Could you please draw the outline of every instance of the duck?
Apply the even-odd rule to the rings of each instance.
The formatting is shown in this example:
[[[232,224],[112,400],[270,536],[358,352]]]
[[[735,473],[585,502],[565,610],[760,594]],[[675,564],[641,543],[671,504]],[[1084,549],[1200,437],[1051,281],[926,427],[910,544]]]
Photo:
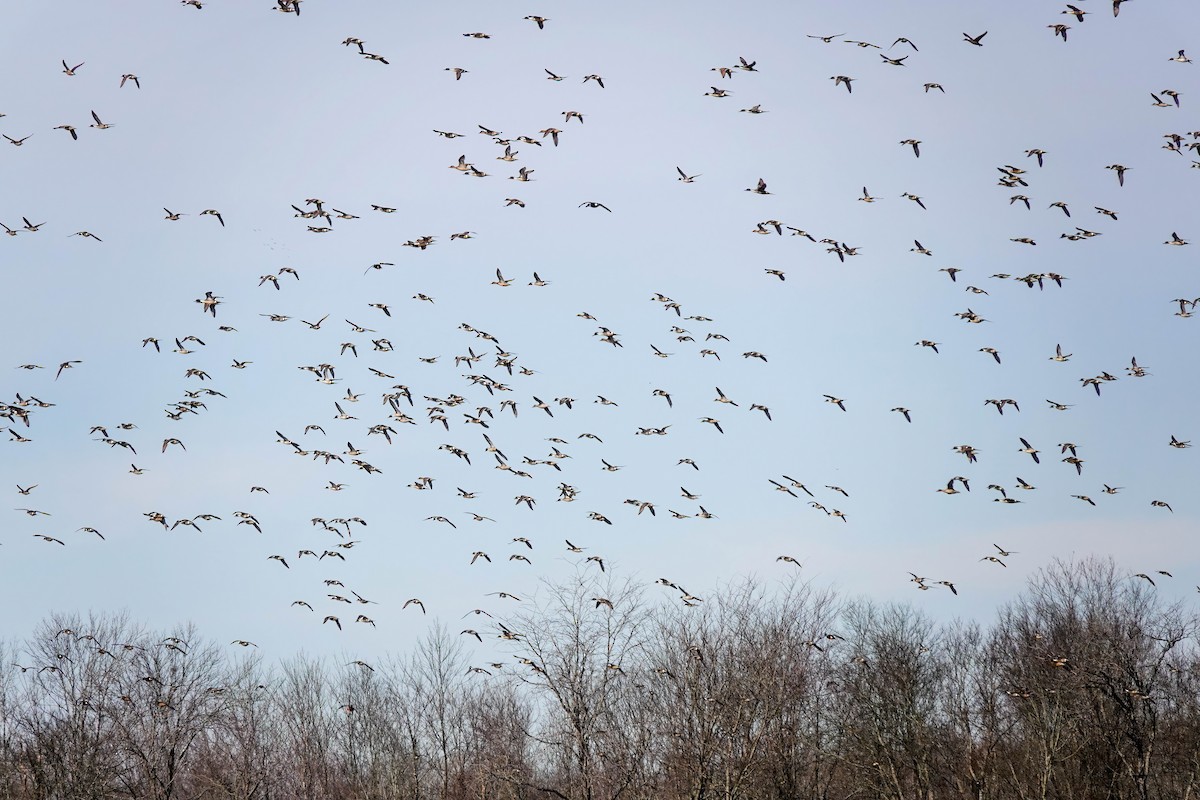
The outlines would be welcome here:
[[[1123,165],[1114,163],[1114,164],[1106,166],[1105,168],[1116,172],[1118,178],[1119,186],[1123,187],[1124,183],[1124,177],[1125,173],[1129,168]]]
[[[856,79],[846,76],[841,75],[831,76],[830,79],[835,81],[835,88],[839,85],[845,85],[848,93],[852,93],[852,81]]]
[[[772,194],[767,189],[767,184],[764,179],[759,178],[756,187],[746,188],[745,191],[746,191],[762,195],[767,195]]]

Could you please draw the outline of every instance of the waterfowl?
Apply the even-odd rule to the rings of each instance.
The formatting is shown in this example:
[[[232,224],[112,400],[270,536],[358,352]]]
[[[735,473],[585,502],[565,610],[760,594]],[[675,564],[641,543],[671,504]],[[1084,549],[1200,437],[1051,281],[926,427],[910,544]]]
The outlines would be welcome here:
[[[989,33],[985,31],[977,36],[972,36],[966,33],[962,34],[964,41],[973,45],[982,47],[982,39]]]
[[[851,84],[854,79],[847,76],[838,75],[836,76],[831,76],[830,79],[835,81],[835,88],[839,85],[845,85],[848,93],[852,93],[852,88]]]
[[[89,126],[99,130],[103,130],[114,127],[110,124],[102,122],[94,110],[92,110],[91,115],[95,122]]]
[[[69,360],[61,363],[56,373],[55,378],[56,382],[64,370],[71,369],[74,365],[84,363],[79,360]]]
[[[937,489],[936,491],[949,495],[960,493],[954,486],[957,478],[952,478],[944,488]]]
[[[1085,15],[1092,12],[1087,12],[1080,9],[1076,6],[1068,3],[1066,10],[1059,11],[1062,14],[1066,14],[1074,16],[1079,22],[1084,22]]]
[[[744,189],[747,191],[762,195],[772,194],[767,189],[767,185],[764,179],[760,178],[755,187]]]
[[[66,61],[62,60],[63,69],[62,72],[68,76],[74,76],[79,68],[83,66],[85,62],[81,62],[73,67],[68,65]]]

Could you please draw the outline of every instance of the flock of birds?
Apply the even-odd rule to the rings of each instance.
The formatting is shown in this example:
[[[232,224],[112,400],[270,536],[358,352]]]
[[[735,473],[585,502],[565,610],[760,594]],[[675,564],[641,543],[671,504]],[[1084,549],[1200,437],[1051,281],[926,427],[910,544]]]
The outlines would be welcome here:
[[[199,357],[181,370],[188,388],[164,406],[165,424],[190,433],[142,438],[137,431],[161,428],[163,421],[96,423],[86,433],[93,441],[129,453],[129,473],[139,477],[148,471],[138,465],[150,451],[163,460],[173,451],[186,454],[189,435],[212,405],[238,402],[238,396],[222,384],[223,370],[247,370],[257,366],[255,360],[234,358],[227,364],[203,363],[208,338],[248,336],[236,326],[249,326],[257,315],[268,323],[326,333],[326,354],[297,368],[326,395],[327,415],[305,425],[302,431],[273,431],[281,454],[298,456],[331,472],[322,489],[334,493],[360,488],[369,476],[372,491],[399,494],[401,486],[418,493],[437,493],[452,510],[428,515],[423,522],[460,532],[469,524],[496,525],[505,504],[531,511],[547,499],[568,505],[584,499],[593,479],[587,474],[614,473],[625,467],[609,461],[600,434],[568,428],[577,403],[617,412],[622,402],[599,394],[582,400],[565,393],[543,397],[521,387],[521,381],[552,371],[550,366],[535,371],[497,335],[465,322],[456,327],[462,338],[453,361],[455,370],[464,370],[459,388],[440,392],[421,384],[412,369],[447,363],[439,353],[420,356],[417,364],[388,363],[409,312],[400,312],[395,298],[369,303],[371,321],[363,325],[358,311],[330,312],[312,321],[276,311],[237,315],[252,302],[285,297],[304,288],[301,271],[284,265],[255,277],[260,294],[252,299],[232,286],[216,287],[192,299],[211,330],[205,334],[145,336],[139,346],[157,356]],[[449,169],[471,178],[497,178],[490,165],[497,161],[509,165],[520,160],[520,148],[544,151],[567,144],[585,126],[585,112],[564,109],[558,124],[514,134],[479,124],[474,132],[433,129],[429,135],[445,141],[484,136],[497,153],[486,159],[451,152]],[[52,389],[70,380],[83,380],[90,365],[81,359],[67,359],[57,364],[22,363],[12,365],[26,375],[55,372],[36,395],[24,387],[0,406],[11,446],[4,460],[9,471],[20,469],[23,447],[36,447],[37,433],[56,404]],[[684,313],[683,304],[657,291],[648,299],[664,309],[670,321],[663,334],[673,340],[672,353],[660,348],[661,342],[640,344],[649,359],[697,357],[699,362],[739,356],[747,363],[772,368],[767,349],[723,349],[732,340],[707,315]],[[512,552],[487,551],[481,539],[463,545],[463,565],[478,567],[498,561],[532,564],[533,553],[546,549],[577,558],[583,569],[607,570],[600,546],[582,547],[573,543],[591,523],[613,527],[617,509],[587,506],[578,513],[579,527],[555,535],[500,537]],[[370,544],[368,520],[360,515],[311,517],[317,537],[299,547],[262,554],[263,560],[291,574],[309,561],[326,566],[347,563]],[[290,603],[300,613],[311,614],[315,624],[343,630],[346,625],[376,626],[376,600],[332,576],[295,585],[308,596]],[[679,433],[688,424],[724,437],[731,414],[751,415],[764,426],[773,423],[781,408],[764,397],[745,397],[714,385],[710,405],[722,414],[675,420],[665,425],[635,425],[632,436],[659,437]],[[368,216],[396,214],[397,206],[313,197],[285,204],[307,233],[329,235]],[[23,503],[14,509],[37,526],[28,534],[50,544],[67,548],[72,534],[52,528],[63,517],[85,523],[72,531],[104,539],[106,535],[82,518],[82,509],[35,507],[38,483],[22,481],[15,488]],[[779,492],[842,524],[853,516],[837,507],[850,499],[850,492],[840,486],[774,474],[761,476],[763,490]],[[430,460],[411,484],[380,466],[382,451],[406,447],[408,426],[431,426],[450,439],[436,448],[444,461]],[[215,524],[230,524],[268,537],[274,532],[261,518],[262,510],[241,510],[175,515],[152,510],[141,513],[148,522],[168,532],[182,528],[200,533]],[[1024,150],[1024,165],[997,164],[998,185],[1012,191],[1007,204],[1032,213],[1035,200],[1023,192],[1034,189],[1039,171],[1054,169],[1054,154],[1037,147]],[[637,516],[706,520],[716,518],[692,491],[681,485],[678,500],[630,498],[622,501]],[[755,221],[752,235],[798,237],[844,264],[861,253],[840,236],[816,234],[777,219]],[[842,43],[877,52],[884,66],[908,69],[921,52],[916,42],[901,35],[888,46],[836,35],[808,34],[820,46]],[[497,493],[456,485],[451,492],[436,475],[449,462],[474,475],[487,468],[505,474],[516,488],[508,501],[497,500]],[[990,275],[995,284],[965,286],[964,291],[979,299],[1015,282],[1033,290],[1063,289],[1070,276],[1058,272],[1000,273]],[[520,428],[531,414],[563,427],[536,455],[520,455]],[[623,351],[629,339],[618,331],[621,320],[601,320],[586,311],[578,311],[577,324],[587,326],[596,344]],[[1105,233],[1075,225],[1080,209],[1055,198],[1044,210],[1060,215],[1068,228],[1058,238],[1085,243]],[[1019,476],[1014,483],[988,482],[992,502],[1007,505],[1022,503],[1038,487]],[[1165,133],[1163,149],[1178,156],[1200,156],[1200,130]],[[206,217],[223,230],[228,220],[216,207],[181,211],[165,207],[157,224],[188,224],[185,217]],[[1055,443],[1053,453],[1075,476],[1083,478],[1086,448],[1068,441]],[[0,224],[9,237],[55,236],[55,223],[21,217],[21,224]],[[505,626],[501,609],[469,609],[463,617],[487,617],[499,640],[520,640],[522,633]],[[553,284],[534,271],[527,282],[497,268],[491,284],[497,292],[522,283],[539,291]],[[720,83],[760,71],[758,61],[739,56],[735,64],[712,67]],[[394,57],[370,51],[367,41],[351,35],[340,43],[367,61],[394,67]],[[1011,443],[1015,452],[1029,456],[1035,470],[1052,445],[1019,436]],[[971,475],[955,475],[943,484],[935,480],[928,490],[950,496],[971,493]],[[824,393],[823,400],[834,411],[850,413],[872,401]],[[1150,93],[1155,107],[1181,109],[1181,90],[1169,88]],[[1081,388],[1101,395],[1101,387],[1119,378],[1108,371],[1077,378]],[[917,590],[943,587],[958,596],[957,580],[932,579],[908,572]],[[1093,507],[1101,495],[1117,495],[1123,487],[1102,484],[1091,493],[1074,493],[1070,496]],[[427,233],[405,240],[401,246],[419,251],[440,245],[442,235]],[[675,413],[677,393],[659,385],[650,392],[666,413]],[[619,214],[622,208],[610,201],[581,199],[580,211]],[[661,577],[656,583],[674,591],[685,606],[704,602],[671,579]],[[554,19],[529,14],[523,18],[539,35],[554,36]],[[120,135],[120,129],[90,109],[90,128],[102,135]],[[696,184],[703,176],[668,163],[663,170],[684,185]],[[995,545],[978,560],[1002,567],[1015,552]],[[985,398],[1000,415],[1022,413],[1016,398]],[[703,473],[701,463],[684,453],[671,466],[690,476]],[[1101,226],[1117,224],[1121,212],[1089,203]],[[520,185],[536,180],[535,170],[522,165],[502,178]],[[964,443],[953,447],[970,468],[979,462],[980,447]],[[61,61],[64,79],[85,80],[87,60],[73,64]],[[1200,297],[1173,299],[1179,318],[1192,317]],[[141,90],[143,80],[131,72],[112,77],[120,89]],[[896,141],[917,159],[922,158],[924,141],[910,136]],[[891,408],[907,425],[920,421],[921,410],[898,405]],[[1151,375],[1133,356],[1124,370],[1128,379],[1139,380]],[[1002,348],[984,345],[978,352],[995,365],[1006,365]],[[302,0],[277,0],[275,10],[300,17]],[[989,322],[970,307],[954,315],[968,326]],[[1124,187],[1130,167],[1117,163],[1107,165],[1118,187]],[[381,261],[364,266],[363,280],[396,266],[395,262]],[[758,178],[744,191],[759,196],[772,196],[767,178]],[[621,91],[590,72],[581,81],[605,92]],[[962,35],[965,43],[979,48],[992,44],[987,32]],[[834,75],[834,87],[853,95],[856,76]],[[397,611],[428,612],[424,599],[410,596]],[[1141,502],[1170,513],[1175,510],[1166,498],[1146,495]],[[945,343],[921,338],[912,345],[939,356]],[[369,393],[339,388],[352,382],[370,381],[383,390]],[[1069,3],[1062,13],[1083,24],[1090,12]],[[477,231],[463,230],[445,235],[450,244],[476,239]],[[1056,343],[1047,360],[1067,364],[1073,356]],[[1179,232],[1170,231],[1163,244],[1176,249],[1190,244]],[[936,269],[957,288],[962,269],[949,266]],[[65,123],[53,126],[78,142],[83,127]],[[932,259],[935,251],[914,239],[910,253]],[[19,148],[39,132],[3,136],[12,145]],[[471,69],[447,66],[455,81],[471,81]],[[735,93],[712,85],[704,96],[722,101]],[[1049,411],[1068,412],[1075,404],[1045,398]],[[764,267],[766,279],[787,282],[786,270]],[[505,207],[527,208],[526,201],[514,193],[501,201]],[[926,212],[926,197],[907,192],[900,196]],[[511,591],[493,591],[485,595],[516,603],[522,599]],[[410,300],[437,308],[437,298],[419,291]],[[882,201],[864,186],[856,201],[870,205]],[[1071,26],[1056,22],[1047,27],[1065,42]],[[1172,435],[1163,445],[1186,450],[1191,441]],[[254,484],[247,493],[266,502],[270,488]],[[85,228],[69,235],[104,243],[104,238]],[[757,116],[770,112],[760,102],[738,111]],[[1166,61],[1183,66],[1192,63],[1183,49]],[[596,609],[613,609],[612,599],[593,597]],[[560,83],[568,77],[546,68],[545,79]],[[940,83],[926,82],[923,93],[948,91]],[[1016,236],[1010,242],[1037,247],[1032,236]],[[475,30],[461,36],[485,41],[493,35]],[[775,560],[800,567],[800,559],[782,554]],[[466,627],[461,634],[484,641],[480,630]],[[374,358],[379,366],[359,367],[359,356]],[[182,0],[183,4],[202,11],[208,3]],[[0,122],[14,134],[19,118]],[[1113,17],[1119,14],[1123,0],[1113,0]],[[238,638],[232,644],[245,647],[255,643]],[[1155,583],[1146,572],[1131,577]],[[643,363],[630,369],[649,370]]]

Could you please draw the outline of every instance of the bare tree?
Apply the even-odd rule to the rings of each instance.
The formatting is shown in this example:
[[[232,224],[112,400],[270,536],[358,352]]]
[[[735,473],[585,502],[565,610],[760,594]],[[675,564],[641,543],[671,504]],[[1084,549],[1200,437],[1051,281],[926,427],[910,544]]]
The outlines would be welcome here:
[[[127,669],[122,671],[116,684],[117,698],[109,707],[112,717],[115,737],[128,768],[123,775],[124,788],[131,795],[169,800],[180,794],[193,746],[202,735],[220,721],[226,709],[227,670],[216,646],[203,640],[193,626],[188,625],[161,638],[146,638],[131,651]]]
[[[545,581],[531,604],[508,620],[502,630],[523,668],[517,679],[532,691],[536,704],[531,740],[544,758],[536,772],[520,784],[566,800],[615,800],[630,788],[637,774],[616,756],[629,750],[628,732],[621,728],[619,695],[630,690],[629,682],[643,671],[647,611],[639,588],[627,580],[619,580],[608,573],[599,578],[580,570],[574,579],[560,583]]]
[[[25,736],[23,764],[35,795],[89,798],[106,797],[129,774],[118,746],[114,742],[118,721],[116,688],[129,669],[131,651],[122,646],[142,633],[122,615],[110,617],[55,614],[42,623],[26,645],[19,668],[26,679],[16,723]]]
[[[853,655],[838,689],[841,737],[839,754],[850,770],[854,781],[882,796],[900,800],[929,797],[933,792],[935,781],[933,770],[936,743],[937,689],[944,665],[938,654],[940,638],[928,618],[909,606],[878,606],[865,602],[848,605],[843,620],[847,638],[853,645]]]
[[[1014,713],[1031,748],[1024,749],[1024,763],[1037,782],[1025,790],[1039,799],[1069,793],[1126,795],[1143,800],[1157,794],[1152,785],[1153,761],[1160,725],[1160,703],[1170,679],[1171,654],[1182,642],[1195,637],[1195,625],[1178,604],[1163,603],[1153,585],[1118,568],[1112,560],[1091,559],[1080,562],[1055,562],[1034,576],[1025,594],[1002,611],[994,636],[1005,657],[1004,666]]]

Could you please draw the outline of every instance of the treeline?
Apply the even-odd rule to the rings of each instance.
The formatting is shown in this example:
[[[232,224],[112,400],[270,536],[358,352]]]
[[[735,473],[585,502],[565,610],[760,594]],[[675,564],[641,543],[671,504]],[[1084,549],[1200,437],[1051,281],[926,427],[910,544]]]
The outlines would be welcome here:
[[[937,626],[915,609],[846,600],[798,581],[775,589],[750,581],[686,607],[658,606],[655,593],[607,575],[548,585],[516,615],[477,626],[483,639],[497,642],[496,664],[467,662],[469,635],[437,628],[405,656],[374,664],[298,658],[269,667],[248,648],[205,642],[195,629],[154,633],[123,616],[52,617],[28,641],[9,650],[0,682],[0,796],[7,798],[131,798],[461,800],[770,800],[877,798],[900,800],[1192,798],[1200,775],[1200,683],[1195,614],[1105,560],[1056,564],[1040,573],[988,628],[968,622]]]

